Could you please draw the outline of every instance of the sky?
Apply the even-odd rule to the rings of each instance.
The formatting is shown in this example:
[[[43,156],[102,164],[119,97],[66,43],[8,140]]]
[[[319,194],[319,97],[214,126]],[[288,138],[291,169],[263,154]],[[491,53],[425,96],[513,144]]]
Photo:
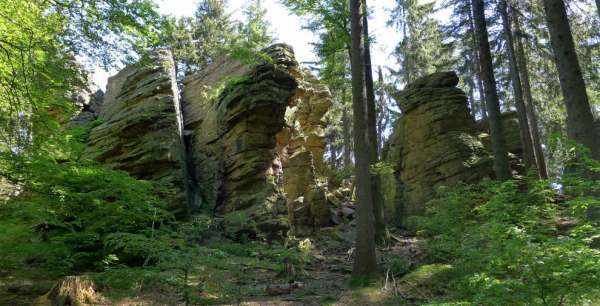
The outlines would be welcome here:
[[[292,14],[277,0],[263,0],[263,4],[267,11],[267,19],[271,24],[272,30],[277,42],[283,42],[291,45],[294,49],[298,62],[312,62],[316,60],[311,43],[317,42],[318,38],[310,31],[302,29],[303,20],[299,17]],[[396,66],[396,61],[389,55],[401,38],[395,29],[387,27],[386,23],[389,18],[389,11],[393,6],[393,0],[376,0],[369,6],[374,10],[369,22],[369,30],[375,37],[375,42],[372,46],[372,61],[374,66]],[[179,17],[192,15],[196,8],[197,0],[155,0],[158,5],[160,13]],[[93,81],[102,88],[105,88],[108,77],[117,71],[105,71],[96,66],[93,75]],[[241,20],[243,8],[246,2],[245,0],[229,0],[228,2],[233,19]]]

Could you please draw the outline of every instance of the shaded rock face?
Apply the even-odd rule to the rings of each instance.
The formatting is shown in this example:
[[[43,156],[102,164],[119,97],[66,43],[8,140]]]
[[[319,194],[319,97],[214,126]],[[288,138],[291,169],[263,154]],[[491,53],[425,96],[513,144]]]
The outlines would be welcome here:
[[[491,166],[489,155],[480,141],[474,120],[471,116],[467,107],[467,98],[464,92],[456,87],[459,80],[454,72],[441,72],[424,77],[407,86],[405,90],[398,92],[395,96],[403,115],[396,123],[394,132],[390,138],[385,151],[386,159],[393,164],[396,180],[396,190],[394,190],[394,205],[386,204],[397,211],[393,212],[404,222],[407,217],[424,214],[427,201],[434,195],[437,188],[441,186],[451,186],[461,182],[476,182],[490,174]]]
[[[273,60],[257,64],[245,64],[236,60],[226,59],[214,63],[204,71],[188,77],[184,82],[183,105],[189,155],[193,177],[200,187],[196,205],[225,214],[225,220],[240,219],[252,220],[243,230],[277,232],[286,233],[290,221],[297,226],[319,226],[328,223],[328,209],[323,187],[316,182],[323,165],[323,154],[325,146],[323,117],[331,104],[331,97],[328,89],[306,70],[300,69],[290,46],[279,44],[264,50]]]
[[[104,97],[104,92],[95,85],[89,85],[74,89],[71,95],[72,100],[76,109],[76,114],[66,123],[66,128],[75,128],[83,126],[96,120],[100,113]]]
[[[523,174],[525,170],[523,159],[523,148],[520,136],[520,128],[517,114],[515,111],[501,113],[501,117],[503,128],[503,132],[509,154],[509,159],[511,170],[515,173],[519,174],[519,173]],[[489,127],[489,122],[481,120],[477,122],[477,128],[480,133],[482,133],[480,137],[487,150],[491,152],[491,143]]]
[[[508,152],[516,155],[522,157],[523,149],[522,143],[520,137],[520,129],[519,125],[518,116],[516,112],[512,111],[510,112],[506,112],[501,114],[501,118],[503,127],[504,136],[506,143]],[[481,120],[477,122],[477,129],[481,132],[487,134],[482,136],[484,145],[491,150],[491,143],[489,137],[489,122]]]
[[[151,54],[147,60],[135,65],[130,65],[108,80],[107,90],[99,116],[103,123],[91,130],[86,151],[87,157],[94,159],[114,169],[125,170],[136,178],[154,181],[158,183],[173,212],[177,214],[183,213],[186,209],[185,193],[186,185],[185,152],[182,139],[181,114],[174,66],[170,51],[158,50]]]

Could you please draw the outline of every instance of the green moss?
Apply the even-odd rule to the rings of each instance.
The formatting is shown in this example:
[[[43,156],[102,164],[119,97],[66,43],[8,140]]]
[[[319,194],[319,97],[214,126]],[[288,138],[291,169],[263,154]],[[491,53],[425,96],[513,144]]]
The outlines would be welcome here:
[[[447,283],[450,278],[452,270],[452,266],[445,264],[432,264],[430,265],[425,265],[421,266],[401,279],[402,282],[408,285],[417,286],[444,287]]]

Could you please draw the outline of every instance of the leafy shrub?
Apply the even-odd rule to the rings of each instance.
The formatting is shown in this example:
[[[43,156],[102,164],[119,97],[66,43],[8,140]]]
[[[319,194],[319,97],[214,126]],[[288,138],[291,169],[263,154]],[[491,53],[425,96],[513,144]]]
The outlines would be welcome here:
[[[556,223],[559,216],[566,213],[555,203],[553,191],[547,182],[541,181],[518,182],[512,181],[501,183],[487,181],[475,186],[464,186],[443,191],[438,198],[430,202],[428,216],[419,220],[420,234],[426,236],[432,262],[449,262],[454,268],[456,293],[464,300],[468,300],[475,304],[494,305],[574,305],[597,297],[600,292],[600,252],[590,247],[590,239],[599,233],[598,229],[580,219],[580,226],[563,236],[557,232]],[[581,198],[575,201],[587,201]]]
[[[12,198],[0,207],[0,220],[9,227],[0,233],[0,239],[13,245],[15,251],[10,254],[6,250],[6,258],[19,258],[16,250],[27,254],[26,260],[54,269],[61,267],[60,271],[100,269],[105,259],[111,254],[131,264],[146,263],[158,247],[153,239],[161,232],[169,231],[174,217],[164,209],[165,203],[155,195],[155,187],[149,182],[137,180],[122,171],[110,170],[94,162],[81,159],[83,145],[91,128],[98,123],[92,123],[86,127],[70,130],[58,141],[49,141],[43,151],[27,154],[16,154],[9,152],[0,152],[0,174],[23,191],[20,195]],[[27,247],[31,241],[44,246],[38,252]],[[16,227],[22,231],[16,236]],[[47,248],[56,248],[52,253]]]

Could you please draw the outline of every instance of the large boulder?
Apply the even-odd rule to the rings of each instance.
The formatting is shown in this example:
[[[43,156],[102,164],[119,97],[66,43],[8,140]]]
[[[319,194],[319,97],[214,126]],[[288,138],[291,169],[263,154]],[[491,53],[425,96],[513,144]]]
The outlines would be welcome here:
[[[464,92],[456,87],[459,80],[454,72],[440,72],[422,78],[407,86],[405,90],[396,93],[395,97],[402,112],[402,117],[396,122],[394,132],[391,136],[386,149],[386,159],[393,164],[396,181],[396,189],[391,197],[387,197],[388,201],[393,200],[394,204],[389,206],[396,208],[396,213],[404,222],[407,217],[425,214],[426,203],[435,193],[439,186],[450,186],[463,182],[475,182],[490,175],[490,157],[479,139],[474,119],[470,115],[467,105],[467,98]]]
[[[203,207],[226,215],[231,214],[237,218],[226,216],[226,220],[249,219],[253,229],[286,232],[290,216],[295,214],[287,209],[307,211],[302,225],[318,226],[324,222],[323,211],[329,211],[318,206],[326,204],[324,194],[316,178],[321,172],[325,145],[323,117],[331,104],[331,97],[328,89],[309,72],[298,65],[291,47],[279,43],[263,51],[271,59],[254,63],[246,63],[233,59],[218,60],[202,72],[187,77],[184,81],[183,104],[186,133],[188,137],[192,174],[200,187],[200,200]]]
[[[183,142],[180,105],[173,60],[169,50],[157,50],[139,63],[128,66],[109,79],[103,105],[99,114],[102,123],[91,131],[86,150],[87,157],[94,159],[112,168],[126,171],[136,178],[157,182],[164,197],[168,201],[171,211],[177,214],[183,214],[187,209],[185,192],[187,184],[185,169],[185,150]]]

